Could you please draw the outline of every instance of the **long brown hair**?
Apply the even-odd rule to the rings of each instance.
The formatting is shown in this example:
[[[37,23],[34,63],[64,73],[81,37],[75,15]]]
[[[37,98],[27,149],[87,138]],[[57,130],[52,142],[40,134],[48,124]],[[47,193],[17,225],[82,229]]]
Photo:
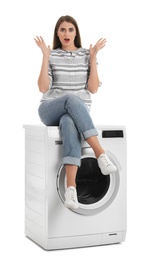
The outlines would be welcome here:
[[[65,21],[66,22],[72,23],[75,26],[76,30],[76,36],[74,42],[75,46],[78,48],[82,47],[80,34],[77,22],[76,21],[74,18],[68,15],[64,16],[61,16],[58,20],[55,27],[54,31],[53,44],[53,49],[61,48],[62,46],[62,45],[57,34],[58,30],[59,27],[61,23]]]

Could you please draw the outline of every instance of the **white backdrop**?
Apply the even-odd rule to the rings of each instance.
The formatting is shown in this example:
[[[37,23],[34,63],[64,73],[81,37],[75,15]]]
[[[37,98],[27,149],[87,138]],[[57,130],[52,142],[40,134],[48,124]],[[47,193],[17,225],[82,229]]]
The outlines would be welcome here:
[[[149,247],[151,227],[150,199],[151,195],[150,188],[151,178],[150,161],[151,129],[149,110],[151,110],[150,97],[151,78],[150,74],[151,62],[151,46],[150,27],[151,21],[149,0],[94,0],[90,2],[65,0],[52,1],[48,0],[7,0],[0,3],[0,90],[1,97],[0,104],[0,116],[1,124],[0,145],[1,157],[0,164],[1,170],[0,191],[1,247],[0,254],[4,254],[2,259],[7,259],[12,256],[16,259],[31,259],[34,255],[34,259],[47,259],[61,257],[76,259],[81,256],[90,259],[96,255],[103,259],[125,259],[137,257],[148,259],[150,252]],[[24,133],[23,124],[36,124],[40,122],[37,111],[41,95],[38,91],[37,82],[41,64],[42,55],[34,41],[35,35],[42,35],[47,44],[52,44],[54,26],[59,16],[67,14],[73,16],[77,21],[80,29],[83,47],[89,48],[90,43],[94,44],[101,37],[107,37],[107,45],[98,55],[98,69],[102,86],[97,94],[92,96],[93,102],[91,114],[95,123],[102,124],[110,124],[126,125],[128,142],[128,230],[126,240],[123,244],[90,248],[49,252],[43,250],[24,237]]]

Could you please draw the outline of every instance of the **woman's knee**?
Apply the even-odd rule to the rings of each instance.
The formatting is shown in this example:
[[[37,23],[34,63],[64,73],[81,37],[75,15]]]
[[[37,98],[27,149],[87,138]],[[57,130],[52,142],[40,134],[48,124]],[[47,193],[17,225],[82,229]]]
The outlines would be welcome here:
[[[75,104],[73,103],[80,104],[78,103],[82,104],[83,102],[79,97],[73,94],[67,94],[67,100],[66,101],[71,104]]]
[[[60,121],[59,126],[62,127],[67,127],[69,130],[69,126],[73,126],[72,127],[74,126],[75,127],[74,121],[73,120],[70,116],[69,114],[64,114],[60,119]]]

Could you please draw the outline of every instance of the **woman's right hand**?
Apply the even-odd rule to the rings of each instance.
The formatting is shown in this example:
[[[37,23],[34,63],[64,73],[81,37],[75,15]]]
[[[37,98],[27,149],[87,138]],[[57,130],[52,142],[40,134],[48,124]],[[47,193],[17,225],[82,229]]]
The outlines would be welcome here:
[[[36,38],[34,38],[35,41],[37,45],[41,50],[44,56],[49,58],[51,51],[49,44],[48,47],[46,45],[42,37],[40,36],[41,37],[36,36]]]

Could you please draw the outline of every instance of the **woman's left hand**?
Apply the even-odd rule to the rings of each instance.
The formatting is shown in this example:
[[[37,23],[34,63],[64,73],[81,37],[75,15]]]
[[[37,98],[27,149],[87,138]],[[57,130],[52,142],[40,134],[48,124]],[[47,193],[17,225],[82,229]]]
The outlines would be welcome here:
[[[89,48],[90,54],[91,59],[92,57],[96,57],[97,54],[99,50],[101,50],[104,46],[105,48],[106,43],[106,39],[104,38],[102,38],[98,40],[96,44],[92,47],[92,43],[90,46],[90,50]]]

